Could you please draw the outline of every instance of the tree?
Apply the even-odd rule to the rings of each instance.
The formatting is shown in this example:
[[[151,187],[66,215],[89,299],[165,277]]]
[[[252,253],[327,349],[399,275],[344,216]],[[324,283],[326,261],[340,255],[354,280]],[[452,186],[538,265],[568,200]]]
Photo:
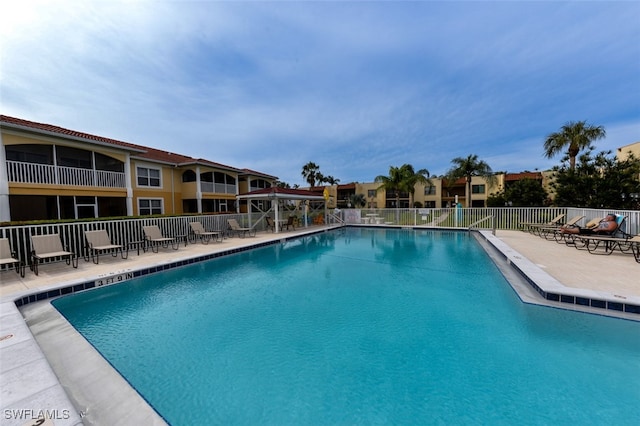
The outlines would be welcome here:
[[[594,157],[591,146],[587,152],[580,156],[574,169],[564,164],[553,168],[555,173],[552,185],[555,191],[554,204],[560,206],[599,208],[637,209],[639,205],[640,183],[637,178],[640,171],[640,160],[633,156],[621,161],[612,156],[610,151],[599,153]]]
[[[390,166],[389,172],[389,176],[380,175],[375,178],[373,182],[381,183],[381,186],[377,188],[378,191],[383,190],[393,192],[395,196],[396,200],[396,207],[399,207],[399,201],[400,193],[403,188],[403,176],[401,168],[392,166]]]
[[[557,154],[563,152],[566,148],[570,163],[569,167],[571,170],[575,169],[577,157],[581,150],[589,149],[594,141],[605,137],[606,133],[603,126],[595,126],[589,125],[584,121],[569,122],[564,125],[559,132],[555,132],[548,135],[544,143],[545,155],[547,158],[551,158]]]
[[[319,173],[319,166],[312,162],[308,162],[307,164],[303,166],[302,171],[302,175],[307,183],[312,187],[314,187]]]
[[[501,207],[507,205],[517,207],[527,207],[542,206],[546,204],[548,196],[540,181],[534,179],[526,178],[512,183],[509,187],[497,194],[492,194],[487,200],[487,207]]]
[[[415,192],[415,184],[420,183],[426,185],[433,185],[432,181],[429,178],[430,175],[428,169],[421,169],[415,172],[413,168],[410,164],[405,164],[401,167],[404,178],[404,190],[409,193],[410,197],[410,206],[414,205],[413,204],[413,200]]]
[[[334,185],[339,183],[341,179],[337,179],[330,175],[325,177],[324,176],[323,182],[328,184],[330,185]]]
[[[386,190],[394,193],[396,200],[396,208],[399,208],[399,200],[401,192],[408,192],[412,197],[415,191],[415,184],[419,182],[426,184],[432,182],[428,179],[429,173],[426,169],[421,169],[416,172],[411,164],[405,164],[400,167],[391,166],[389,170],[389,176],[380,175],[375,178],[374,182],[383,184],[376,190]]]
[[[366,199],[364,195],[362,194],[351,194],[349,198],[349,201],[352,207],[364,207],[366,204]]]
[[[457,157],[452,160],[453,166],[446,175],[447,180],[454,181],[460,178],[465,178],[467,187],[466,191],[467,207],[472,207],[471,198],[472,190],[471,186],[473,176],[479,176],[484,178],[490,186],[494,186],[497,180],[490,167],[486,162],[479,160],[477,155],[473,154],[466,157],[467,158]]]

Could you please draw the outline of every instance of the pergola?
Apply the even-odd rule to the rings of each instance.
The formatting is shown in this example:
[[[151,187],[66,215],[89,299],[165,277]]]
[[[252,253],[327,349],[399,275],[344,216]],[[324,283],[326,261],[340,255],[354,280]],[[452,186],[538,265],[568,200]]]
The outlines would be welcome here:
[[[276,234],[280,231],[280,205],[279,201],[318,201],[322,202],[322,206],[326,211],[326,198],[322,195],[317,195],[307,190],[281,188],[277,187],[272,187],[241,194],[236,197],[239,200],[247,200],[249,203],[248,211],[251,212],[251,202],[259,200],[267,201],[271,201],[269,210],[265,211],[260,210],[264,213],[263,218],[269,211],[274,211],[275,229]],[[304,221],[305,227],[309,225],[307,218],[308,212],[306,208],[304,210]]]

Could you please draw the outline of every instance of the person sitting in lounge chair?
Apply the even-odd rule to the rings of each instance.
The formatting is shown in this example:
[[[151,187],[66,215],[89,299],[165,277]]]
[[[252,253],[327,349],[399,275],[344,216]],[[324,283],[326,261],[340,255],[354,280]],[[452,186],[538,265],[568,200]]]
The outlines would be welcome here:
[[[561,233],[576,234],[584,235],[599,234],[610,234],[614,232],[618,228],[618,224],[615,214],[610,214],[598,222],[596,226],[592,228],[586,227],[585,228],[579,227],[564,228],[560,230]]]

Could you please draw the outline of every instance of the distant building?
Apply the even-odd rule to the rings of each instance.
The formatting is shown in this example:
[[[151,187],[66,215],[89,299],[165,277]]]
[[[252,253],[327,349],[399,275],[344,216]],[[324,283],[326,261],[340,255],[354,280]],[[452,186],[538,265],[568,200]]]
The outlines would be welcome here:
[[[442,208],[453,207],[457,202],[463,207],[486,207],[488,197],[504,189],[514,182],[521,179],[531,179],[538,180],[542,183],[546,177],[540,172],[524,172],[520,173],[496,174],[497,182],[492,186],[482,177],[472,177],[471,194],[466,194],[467,188],[466,180],[461,178],[451,182],[441,178],[431,178],[432,185],[416,184],[413,196],[407,192],[401,192],[397,201],[395,193],[390,191],[378,190],[380,183],[352,183],[344,185],[327,186],[330,194],[329,207],[348,208],[350,195],[361,194],[365,196],[366,208],[408,208],[418,205],[427,208]]]

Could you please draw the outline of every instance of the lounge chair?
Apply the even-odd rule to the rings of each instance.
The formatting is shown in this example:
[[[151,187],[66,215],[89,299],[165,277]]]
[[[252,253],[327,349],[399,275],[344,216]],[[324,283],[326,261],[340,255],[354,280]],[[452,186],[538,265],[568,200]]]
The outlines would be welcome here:
[[[524,232],[525,231],[532,233],[535,228],[561,226],[561,221],[565,216],[564,214],[560,214],[548,222],[544,223],[526,222],[521,222],[520,224]]]
[[[586,249],[589,253],[596,254],[604,254],[609,255],[615,251],[616,249],[622,253],[634,252],[634,248],[640,241],[640,235],[625,237],[620,237],[601,235],[575,235],[575,247],[578,249]]]
[[[67,265],[71,265],[75,268],[77,268],[78,259],[74,253],[63,248],[60,236],[59,234],[50,234],[46,235],[37,235],[31,236],[31,240],[32,248],[30,269],[38,276],[38,264],[43,261],[57,258],[64,259]]]
[[[292,230],[295,230],[295,222],[296,218],[293,216],[289,216],[289,217],[286,223],[283,223],[282,227],[284,230],[285,226],[288,231],[290,227],[294,229]]]
[[[243,227],[240,226],[236,219],[227,219],[228,224],[231,231],[231,233],[235,233],[240,237],[244,237],[248,234],[250,235],[248,236],[253,236],[257,235],[255,229]]]
[[[560,231],[563,229],[577,227],[577,223],[584,219],[585,215],[577,215],[572,218],[564,224],[560,226],[556,226],[542,227],[537,228],[538,233],[537,235],[544,238],[548,240],[555,240],[558,242],[564,242],[565,234]]]
[[[273,219],[271,217],[267,216],[265,217],[266,227],[267,229],[273,231],[271,232],[275,232],[275,223]]]
[[[636,261],[636,262],[640,263],[640,235],[632,237],[629,241],[631,245],[631,249],[633,254]]]
[[[605,232],[599,232],[591,234],[581,234],[573,235],[573,243],[577,249],[586,249],[591,253],[606,254],[610,254],[617,249],[623,253],[629,252],[632,248],[632,244],[628,244],[630,240],[635,237],[623,231],[621,228],[626,219],[624,215],[616,215],[616,225],[615,229]],[[603,251],[596,251],[601,247]]]
[[[222,242],[222,232],[216,231],[206,231],[204,227],[201,222],[190,222],[190,226],[196,238],[199,238],[202,244],[208,244],[212,237],[216,241]]]
[[[177,250],[179,246],[178,238],[169,237],[165,237],[161,232],[157,225],[153,225],[151,226],[143,226],[143,230],[145,237],[145,241],[151,246],[153,253],[158,253],[160,245],[164,248],[168,248],[170,243],[173,249],[173,250]]]
[[[99,264],[99,254],[102,252],[111,252],[113,257],[117,257],[119,251],[120,252],[121,258],[124,259],[128,258],[128,249],[121,245],[113,244],[106,230],[96,230],[92,231],[86,231],[84,232],[87,243],[87,254],[84,259],[88,261],[90,256],[94,264]]]
[[[8,238],[0,238],[0,266],[7,266],[9,269],[12,265],[16,272],[22,277],[24,277],[25,270],[25,266],[23,262],[18,259],[15,251],[12,251],[9,242]]]

